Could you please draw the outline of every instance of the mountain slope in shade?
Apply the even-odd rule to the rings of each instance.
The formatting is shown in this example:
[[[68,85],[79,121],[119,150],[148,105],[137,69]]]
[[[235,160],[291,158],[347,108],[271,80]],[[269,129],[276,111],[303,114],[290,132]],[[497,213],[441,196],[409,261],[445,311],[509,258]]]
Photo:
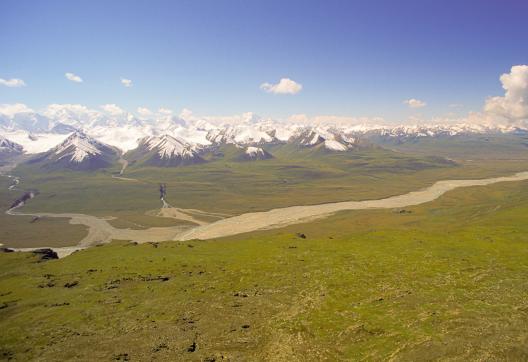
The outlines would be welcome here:
[[[13,155],[22,154],[23,152],[23,147],[17,143],[13,142],[2,136],[0,136],[0,155]]]
[[[132,162],[140,163],[154,166],[173,167],[201,163],[206,162],[199,154],[197,146],[189,143],[178,137],[174,137],[169,135],[162,135],[143,138],[136,149],[131,151],[126,154],[126,159]]]
[[[119,156],[119,152],[114,148],[98,141],[81,132],[74,132],[64,140],[61,144],[42,154],[37,156],[29,161],[31,163],[37,163],[42,165],[42,167],[50,169],[57,169],[64,168],[76,170],[83,170],[87,171],[92,170],[109,167],[116,162]]]
[[[21,145],[11,141],[4,137],[0,136],[0,166],[4,163],[8,163],[12,161],[17,157],[23,154],[23,148]]]

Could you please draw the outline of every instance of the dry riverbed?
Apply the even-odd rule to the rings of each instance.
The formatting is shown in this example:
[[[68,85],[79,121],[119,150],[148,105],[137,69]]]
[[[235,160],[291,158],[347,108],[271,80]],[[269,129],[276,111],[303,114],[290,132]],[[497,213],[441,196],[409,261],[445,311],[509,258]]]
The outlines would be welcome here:
[[[528,179],[528,172],[522,172],[511,176],[476,180],[451,180],[439,181],[427,188],[405,194],[377,200],[352,201],[303,206],[297,206],[275,209],[265,212],[248,213],[207,223],[201,221],[196,223],[196,227],[183,226],[155,227],[143,230],[123,229],[116,228],[109,224],[107,220],[90,215],[66,213],[33,213],[29,214],[19,213],[14,210],[7,211],[11,216],[26,215],[42,217],[48,217],[69,218],[71,224],[82,224],[88,228],[88,234],[76,247],[54,248],[60,256],[68,255],[73,251],[113,240],[131,240],[139,243],[172,240],[210,239],[265,229],[276,228],[309,220],[325,217],[339,211],[368,209],[391,208],[400,208],[424,203],[432,201],[449,191],[460,187],[481,186],[502,182],[522,181]],[[167,208],[159,212],[165,216],[180,217],[194,221],[198,220],[192,214],[208,215],[198,210],[189,210],[173,208]]]

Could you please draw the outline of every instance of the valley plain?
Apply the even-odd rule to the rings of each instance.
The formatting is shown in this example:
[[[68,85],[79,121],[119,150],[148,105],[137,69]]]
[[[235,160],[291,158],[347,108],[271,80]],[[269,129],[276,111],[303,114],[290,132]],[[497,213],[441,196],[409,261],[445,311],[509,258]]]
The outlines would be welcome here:
[[[11,172],[22,180],[15,190],[7,189],[12,180],[4,177],[0,179],[3,209],[7,209],[17,197],[30,190],[38,190],[38,195],[22,208],[22,212],[80,213],[106,218],[111,225],[119,228],[144,229],[152,227],[193,226],[188,220],[160,216],[162,204],[158,190],[160,183],[167,186],[166,201],[175,208],[202,210],[213,215],[202,214],[194,215],[199,221],[208,222],[249,212],[264,211],[281,207],[384,198],[418,190],[440,180],[453,179],[477,179],[508,175],[528,169],[528,159],[524,137],[483,137],[449,139],[442,141],[427,139],[412,144],[387,148],[373,147],[352,152],[312,154],[309,149],[300,149],[287,145],[275,145],[268,148],[275,157],[269,160],[246,162],[230,161],[229,157],[203,164],[172,168],[130,166],[120,175],[120,164],[94,172],[81,172],[73,170],[41,170],[31,165],[22,164]],[[2,215],[6,226],[0,233],[0,242],[13,247],[74,246],[87,234],[82,226],[69,224],[67,219],[42,218],[31,223],[32,217]],[[33,236],[42,230],[47,230],[44,240],[36,241]],[[436,156],[438,149],[451,150],[442,156]],[[224,153],[228,153],[235,146],[225,146]]]

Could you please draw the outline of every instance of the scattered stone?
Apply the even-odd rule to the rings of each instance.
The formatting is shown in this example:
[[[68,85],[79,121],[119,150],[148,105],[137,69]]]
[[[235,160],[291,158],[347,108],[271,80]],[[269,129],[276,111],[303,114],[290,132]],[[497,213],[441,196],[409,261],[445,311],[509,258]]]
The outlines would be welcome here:
[[[118,279],[114,279],[116,280],[111,280],[105,284],[104,289],[108,290],[113,289],[115,289],[119,287],[121,281]]]
[[[408,214],[412,213],[412,211],[404,209],[396,209],[395,212],[401,214]]]
[[[38,285],[39,288],[50,288],[55,286],[55,282],[51,280],[47,282],[48,283]]]
[[[66,288],[71,288],[76,286],[80,283],[77,281],[71,281],[73,282],[68,282],[63,286]]]
[[[139,278],[143,281],[163,281],[161,282],[167,281],[171,278],[170,277],[161,275],[155,276],[147,275],[149,276],[142,276]]]
[[[303,233],[297,233],[296,236],[303,239],[305,239],[308,237]]]
[[[14,353],[13,352],[8,350],[3,349],[1,350],[0,351],[0,358],[1,360],[5,360],[9,361],[14,359],[15,357]]]
[[[248,296],[248,294],[241,292],[237,292],[233,294],[234,296],[238,297],[247,298]]]
[[[243,330],[244,329],[246,329],[250,328],[250,325],[249,324],[246,324],[242,325]]]
[[[152,247],[157,248],[159,247],[159,243],[157,242],[149,242],[148,245],[149,243]]]
[[[209,356],[204,358],[203,362],[215,362],[223,360],[226,358],[224,355],[221,355],[217,356]]]
[[[62,303],[54,303],[46,306],[51,307],[67,306],[71,304],[68,302],[64,302]]]
[[[89,269],[88,268],[87,273],[91,273],[99,271],[96,269]]]
[[[297,246],[290,246],[287,248],[292,249],[297,249]]]
[[[168,349],[169,348],[167,344],[166,343],[162,343],[158,345],[159,346],[154,347],[152,351],[154,352],[158,352],[164,349]]]
[[[114,360],[126,361],[130,361],[130,357],[129,357],[128,353],[123,353],[115,355],[114,356]]]
[[[39,249],[36,249],[32,251],[32,253],[40,257],[40,261],[50,260],[54,259],[58,259],[58,256],[56,252],[49,248],[43,248]]]
[[[188,352],[195,352],[197,348],[197,346],[196,342],[193,342],[187,349]]]
[[[1,247],[0,250],[0,252],[6,253],[10,253],[14,252],[14,250],[6,247]]]
[[[189,248],[193,248],[195,247],[191,244],[187,244],[187,245]]]
[[[34,223],[40,219],[40,217],[36,216],[31,219],[33,220],[30,220],[30,223]]]

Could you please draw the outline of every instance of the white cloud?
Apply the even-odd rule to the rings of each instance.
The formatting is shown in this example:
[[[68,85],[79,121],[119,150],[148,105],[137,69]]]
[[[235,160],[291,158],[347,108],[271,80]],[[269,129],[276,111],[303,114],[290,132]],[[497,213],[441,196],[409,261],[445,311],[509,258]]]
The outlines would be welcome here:
[[[105,104],[107,105],[102,105],[100,108],[107,113],[112,116],[119,116],[125,113],[125,111],[121,108],[115,104]]]
[[[91,110],[87,107],[83,105],[79,104],[51,104],[46,107],[43,113],[46,116],[50,118],[56,118],[69,117],[80,118],[85,115],[92,114],[96,111]]]
[[[413,98],[405,100],[404,99],[403,103],[406,104],[411,108],[422,108],[426,106],[426,103],[423,101]]]
[[[26,84],[22,79],[14,78],[10,79],[6,79],[0,78],[0,85],[3,85],[9,87],[22,87],[26,86]]]
[[[192,118],[193,114],[194,113],[190,110],[186,108],[183,108],[180,113],[179,116],[181,118],[185,120],[188,120]]]
[[[138,115],[144,118],[148,118],[152,116],[153,114],[153,112],[149,109],[145,107],[138,107],[137,110]]]
[[[52,120],[57,120],[62,123],[77,127],[82,127],[82,125],[96,121],[101,115],[101,113],[97,111],[80,104],[50,104],[43,110],[42,114]]]
[[[158,113],[165,115],[172,115],[173,111],[171,109],[163,108],[163,107],[158,109]]]
[[[123,86],[127,87],[131,87],[133,86],[132,81],[132,80],[124,78],[121,78],[121,82]]]
[[[293,123],[299,124],[327,126],[331,125],[340,126],[349,126],[372,125],[382,125],[387,123],[386,120],[381,117],[359,117],[349,116],[327,115],[308,116],[305,114],[295,114],[288,117],[287,121]]]
[[[269,93],[278,94],[296,94],[300,92],[304,86],[288,78],[283,78],[276,84],[264,83],[259,87],[263,90]]]
[[[21,103],[18,103],[14,104],[0,104],[0,114],[10,117],[10,118],[19,113],[30,113],[34,112],[32,109]]]
[[[528,119],[528,65],[517,65],[512,67],[510,73],[502,74],[500,80],[505,91],[505,95],[502,97],[499,96],[487,98],[484,108],[485,112],[503,117],[509,120],[521,120]]]
[[[288,121],[294,123],[306,123],[309,121],[309,117],[305,114],[294,114],[288,117]]]
[[[77,75],[73,73],[68,72],[64,74],[66,75],[65,76],[68,80],[79,83],[83,82],[82,78]]]

